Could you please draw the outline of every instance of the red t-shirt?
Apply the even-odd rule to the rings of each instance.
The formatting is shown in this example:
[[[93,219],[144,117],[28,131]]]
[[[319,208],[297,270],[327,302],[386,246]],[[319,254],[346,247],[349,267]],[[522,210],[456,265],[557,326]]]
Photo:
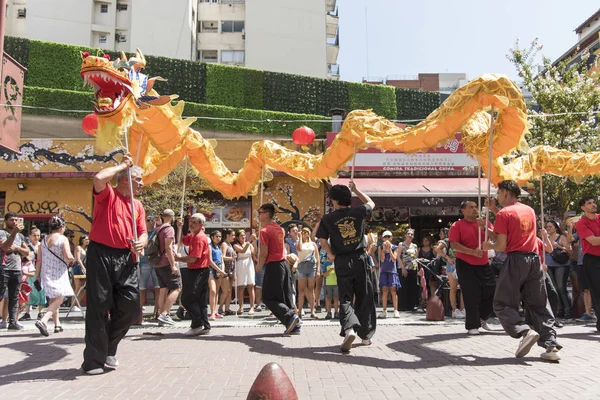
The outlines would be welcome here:
[[[182,238],[182,242],[185,246],[189,246],[189,250],[188,255],[192,257],[197,257],[196,261],[192,263],[187,263],[189,269],[208,268],[209,264],[209,246],[208,239],[204,232],[201,231],[197,234],[191,233]]]
[[[106,185],[105,189],[99,193],[93,192],[95,200],[91,230],[89,236],[90,240],[113,248],[122,249],[130,248],[131,244],[127,239],[134,239],[132,224],[131,204],[129,198],[122,195],[110,185]],[[140,201],[134,198],[134,205],[136,217],[136,223],[138,236],[147,233],[145,221],[145,211]]]
[[[600,246],[595,246],[589,243],[589,241],[585,238],[592,236],[600,236],[600,214],[596,214],[596,219],[590,219],[585,216],[579,219],[575,226],[581,242],[584,254],[589,254],[597,256],[600,256]]]
[[[536,218],[534,210],[530,207],[518,202],[516,202],[504,208],[497,213],[494,225],[494,232],[498,234],[502,234],[507,236],[506,253],[515,252],[537,253]]]
[[[281,261],[285,259],[284,240],[285,235],[282,228],[275,223],[270,223],[260,230],[260,242],[266,245],[268,249],[266,263]]]
[[[452,226],[449,232],[449,243],[457,242],[470,249],[477,249],[479,245],[479,235],[483,241],[486,233],[478,227],[477,221],[472,222],[462,219],[455,222]],[[488,258],[487,251],[483,251],[483,257],[478,257],[460,252],[455,249],[454,248],[456,257],[472,265],[484,265],[489,262]],[[492,224],[488,224],[489,228],[493,228]]]

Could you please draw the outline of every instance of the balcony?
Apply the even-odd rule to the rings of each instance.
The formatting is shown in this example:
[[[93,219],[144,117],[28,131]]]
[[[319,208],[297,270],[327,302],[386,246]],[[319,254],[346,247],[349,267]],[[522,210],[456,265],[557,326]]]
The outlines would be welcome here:
[[[340,77],[340,69],[339,64],[328,64],[328,77],[331,79],[338,80]]]
[[[326,17],[326,33],[328,37],[333,37],[337,35],[338,31],[338,25],[339,17],[337,16],[328,14]]]
[[[339,45],[333,44],[328,44],[327,47],[327,63],[330,64],[337,64],[337,60],[339,52]]]
[[[325,0],[326,11],[329,12],[331,12],[335,10],[336,6],[336,0]]]

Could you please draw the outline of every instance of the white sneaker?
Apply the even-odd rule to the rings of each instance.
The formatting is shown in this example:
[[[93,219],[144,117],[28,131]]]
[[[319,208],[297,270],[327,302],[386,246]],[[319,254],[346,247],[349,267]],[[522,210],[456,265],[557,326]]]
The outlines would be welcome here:
[[[388,312],[384,311],[377,317],[380,319],[386,319],[387,317],[387,313]]]
[[[400,318],[400,314],[399,311],[394,311],[394,318]]]
[[[185,336],[195,336],[200,335],[203,330],[203,327],[200,327],[196,328],[192,328],[184,333]]]
[[[353,329],[350,332],[346,334],[342,343],[339,349],[343,352],[348,352],[351,350],[352,344],[356,338],[357,336]]]
[[[452,312],[452,318],[458,319],[462,319],[466,317],[462,314],[461,310],[457,309]]]
[[[480,333],[479,329],[470,329],[466,332],[470,335],[479,335]]]
[[[8,328],[8,324],[6,320],[5,322],[4,320],[0,322],[0,329],[6,329]]]
[[[99,375],[104,373],[104,370],[101,368],[97,368],[95,369],[84,371],[84,372],[89,375]]]
[[[522,338],[515,354],[516,358],[521,358],[528,354],[532,347],[537,341],[541,337],[538,333],[531,328]]]
[[[78,306],[74,306],[71,310],[73,312],[77,312],[75,313],[81,312],[81,310]]]
[[[487,331],[494,331],[494,329],[493,329],[488,325],[486,320],[480,319],[481,328]]]
[[[114,368],[119,366],[119,363],[116,357],[117,356],[107,356],[105,363],[107,366],[112,367]]]
[[[544,360],[549,361],[553,361],[555,362],[560,360],[561,358],[559,354],[559,351],[555,348],[550,348],[552,349],[548,349],[543,353],[539,356]]]
[[[361,345],[364,346],[368,346],[372,344],[372,340],[370,339],[364,339],[361,341]]]

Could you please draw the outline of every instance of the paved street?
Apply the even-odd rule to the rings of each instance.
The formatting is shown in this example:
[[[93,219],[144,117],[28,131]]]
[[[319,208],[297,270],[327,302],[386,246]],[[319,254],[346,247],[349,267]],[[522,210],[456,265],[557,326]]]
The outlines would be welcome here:
[[[349,355],[339,354],[339,326],[336,321],[306,319],[301,336],[282,337],[282,327],[262,313],[255,318],[229,317],[215,322],[210,336],[187,338],[181,336],[190,322],[179,322],[173,328],[158,328],[155,323],[133,328],[122,342],[117,356],[120,362],[118,369],[100,376],[85,376],[79,368],[82,360],[84,327],[82,321],[63,321],[65,332],[42,338],[31,322],[25,322],[26,332],[0,332],[0,391],[3,399],[102,399],[107,398],[134,399],[244,399],[260,369],[270,361],[281,364],[294,384],[300,399],[385,399],[408,398],[428,399],[451,398],[558,398],[592,399],[600,397],[600,386],[595,372],[600,368],[600,336],[591,325],[567,324],[559,332],[559,341],[564,347],[560,363],[548,363],[539,359],[540,350],[536,345],[525,359],[515,359],[514,352],[518,343],[500,331],[467,338],[461,321],[426,322],[423,314],[402,313],[401,319],[387,319],[379,324],[373,345],[366,347],[354,347]]]

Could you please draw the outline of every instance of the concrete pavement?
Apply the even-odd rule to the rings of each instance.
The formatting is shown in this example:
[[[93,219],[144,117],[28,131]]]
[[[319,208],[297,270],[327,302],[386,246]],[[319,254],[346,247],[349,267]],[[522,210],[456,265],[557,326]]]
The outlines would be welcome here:
[[[569,324],[559,331],[559,341],[564,346],[560,363],[544,362],[539,357],[542,349],[535,346],[527,357],[518,360],[513,356],[519,342],[500,331],[467,337],[462,320],[449,319],[442,322],[425,322],[424,314],[401,313],[401,319],[381,319],[372,346],[355,346],[349,355],[339,354],[339,324],[335,321],[306,319],[300,336],[282,336],[283,327],[262,313],[251,319],[243,316],[215,321],[210,335],[196,338],[183,337],[189,321],[178,322],[174,327],[160,328],[153,324],[133,328],[122,342],[117,355],[120,363],[118,369],[99,376],[85,376],[79,369],[82,359],[84,326],[82,320],[62,321],[66,331],[46,338],[39,335],[32,322],[25,322],[26,330],[22,332],[0,332],[0,391],[3,399],[102,399],[106,398],[159,399],[244,399],[260,369],[269,362],[278,362],[290,377],[301,399],[385,399],[408,398],[428,399],[451,398],[561,398],[591,399],[600,397],[600,385],[595,374],[600,366],[599,336],[593,325]]]

